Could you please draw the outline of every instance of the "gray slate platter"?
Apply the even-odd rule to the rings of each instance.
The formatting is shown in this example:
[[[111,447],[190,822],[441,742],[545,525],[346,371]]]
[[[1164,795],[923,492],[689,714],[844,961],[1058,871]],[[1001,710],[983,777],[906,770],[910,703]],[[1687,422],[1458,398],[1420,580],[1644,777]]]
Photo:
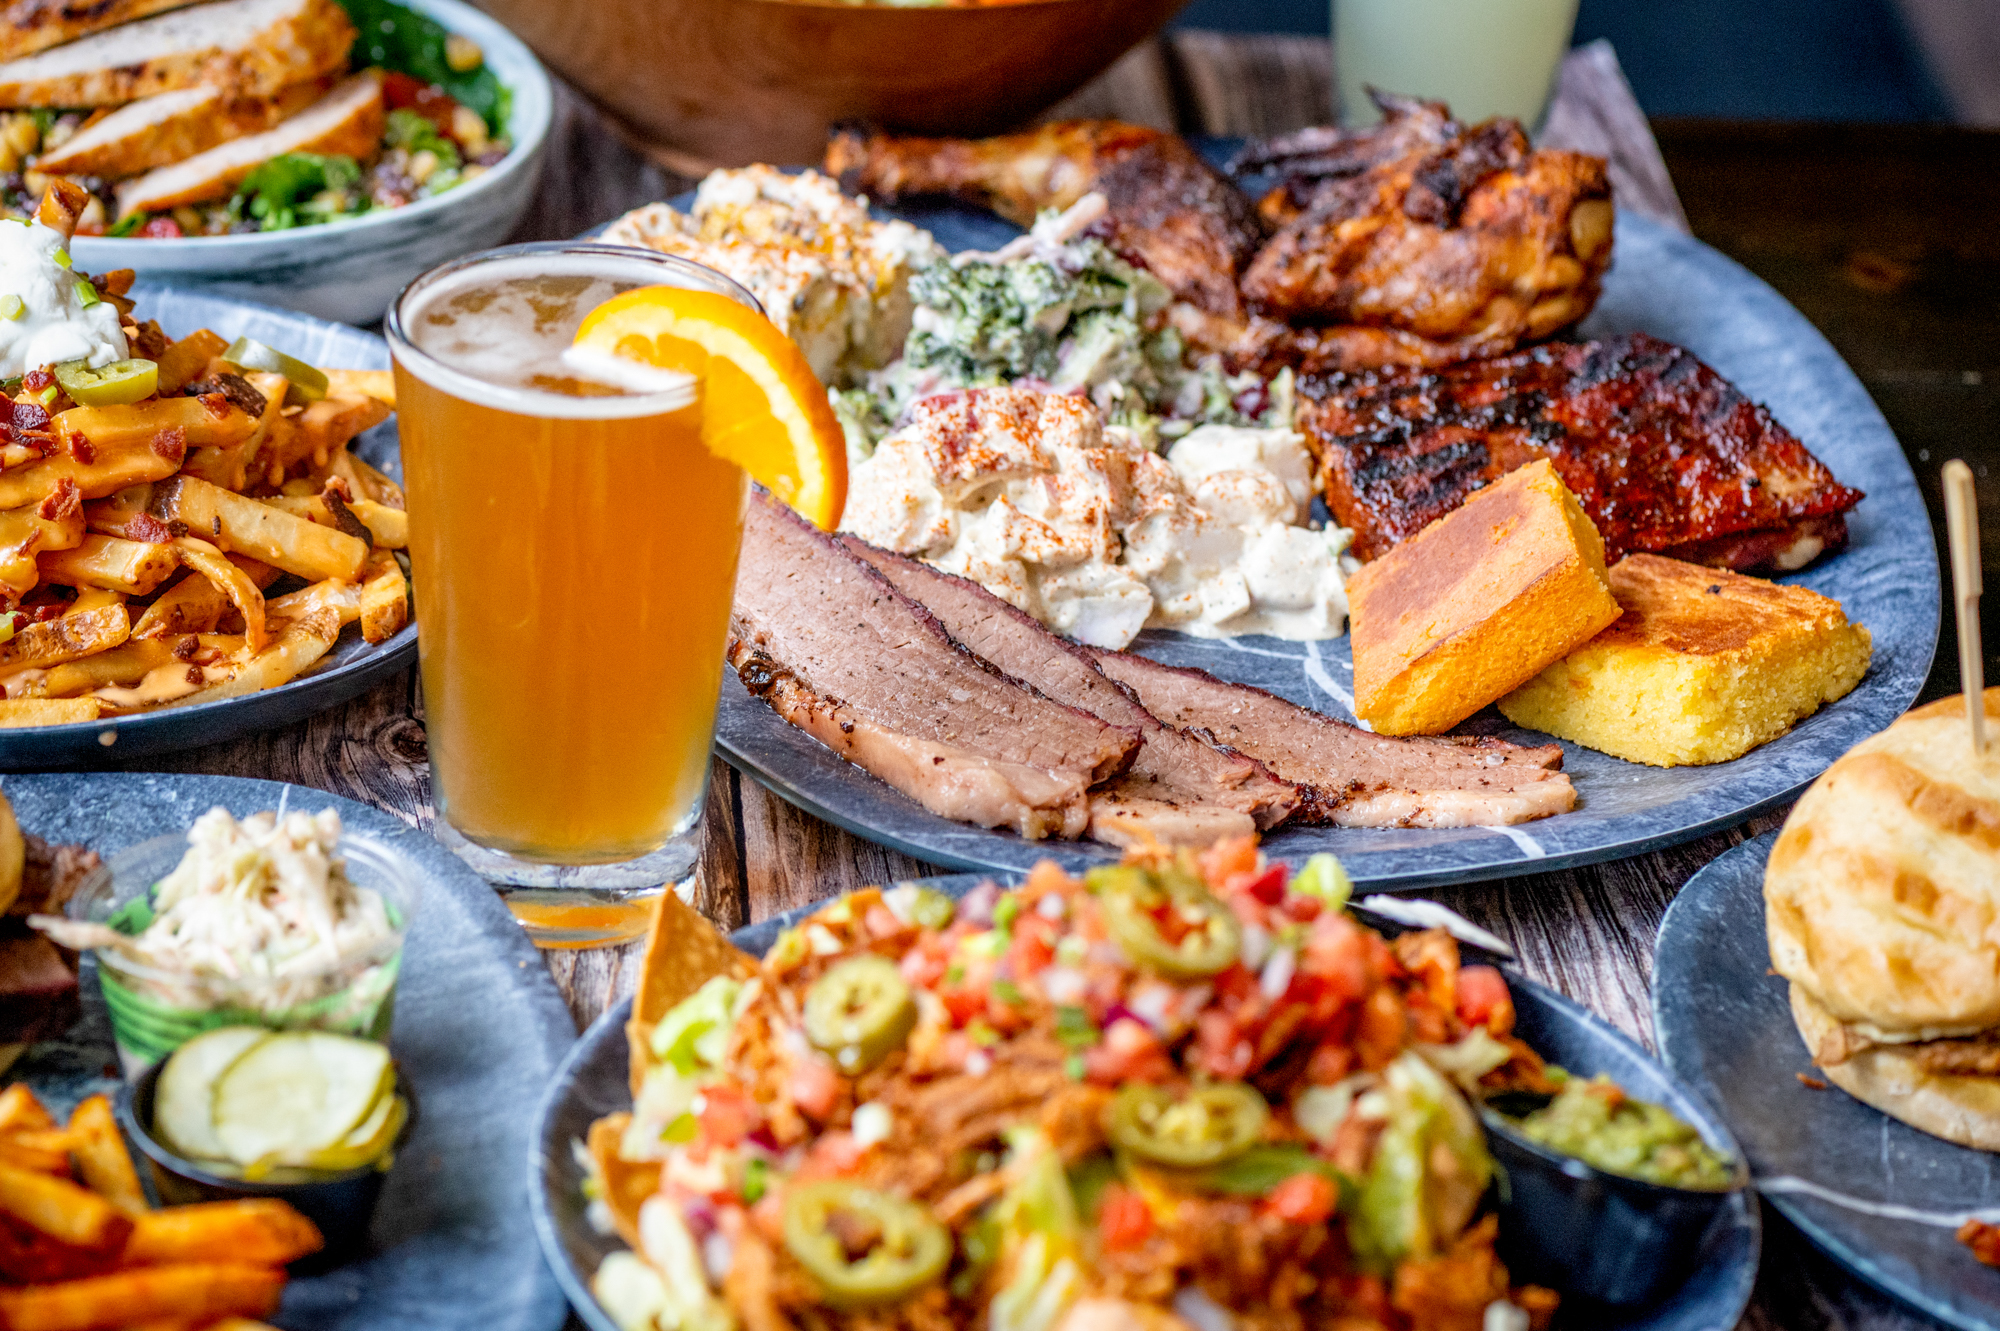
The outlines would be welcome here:
[[[594,1331],[621,1331],[589,1293],[590,1278],[605,1255],[623,1246],[616,1237],[599,1233],[586,1219],[582,1185],[585,1174],[571,1143],[583,1141],[593,1120],[631,1107],[625,1027],[632,1006],[629,998],[593,1022],[557,1070],[539,1112],[528,1174],[536,1229],[547,1260],[582,1320]],[[1606,1073],[1634,1093],[1667,1105],[1725,1147],[1730,1136],[1711,1111],[1628,1037],[1562,995],[1509,970],[1523,1037],[1552,1060],[1583,1074]],[[1749,1301],[1758,1266],[1762,1232],[1758,1210],[1741,1194],[1705,1238],[1699,1264],[1679,1290],[1655,1306],[1621,1313],[1592,1313],[1589,1331],[1733,1331]],[[730,940],[745,952],[761,956],[782,930],[827,905],[822,901],[735,931]],[[989,879],[986,874],[963,874],[912,881],[958,898]],[[1578,1331],[1576,1322],[1558,1319],[1558,1331]]]
[[[375,1220],[371,1255],[322,1275],[292,1281],[276,1323],[289,1331],[557,1331],[564,1321],[564,1295],[539,1259],[520,1174],[495,1162],[520,1159],[530,1147],[533,1106],[575,1037],[572,1020],[543,962],[495,893],[427,835],[378,810],[309,788],[234,778],[171,775],[57,774],[7,777],[3,787],[24,829],[52,842],[79,842],[106,856],[148,838],[183,829],[218,803],[241,816],[264,809],[338,810],[347,829],[372,837],[415,862],[424,879],[396,995],[390,1047],[418,1096],[418,1125],[390,1174]],[[11,1080],[26,1080],[62,1116],[87,1094],[117,1090],[115,1052],[92,961],[81,976],[84,1017],[64,1040],[36,1045],[13,1070]]]
[[[1716,1108],[1743,1147],[1757,1178],[1796,1177],[1864,1202],[1898,1204],[1934,1213],[2000,1207],[2000,1166],[1994,1155],[1950,1144],[1899,1122],[1833,1088],[1812,1090],[1797,1079],[1815,1070],[1790,1015],[1786,981],[1770,974],[1762,895],[1763,870],[1775,832],[1735,847],[1697,873],[1667,910],[1655,949],[1654,1022],[1667,1067]],[[1950,1229],[1875,1216],[1807,1196],[1766,1192],[1765,1199],[1848,1270],[1927,1314],[1968,1331],[2000,1331],[2000,1271],[1979,1265]]]
[[[1689,348],[1776,414],[1843,481],[1868,495],[1850,516],[1851,546],[1786,580],[1832,596],[1873,635],[1874,663],[1858,689],[1779,739],[1727,765],[1668,769],[1639,766],[1564,742],[1565,764],[1580,797],[1575,812],[1515,829],[1393,830],[1282,828],[1264,839],[1273,856],[1296,861],[1321,850],[1337,853],[1357,881],[1393,891],[1626,858],[1731,826],[1790,798],[1851,745],[1886,726],[1913,702],[1929,670],[1940,626],[1939,573],[1925,506],[1900,446],[1857,378],[1807,320],[1764,283],[1713,249],[1628,212],[1617,218],[1616,259],[1599,305],[1581,331],[1592,337],[1642,330]],[[808,812],[930,863],[961,869],[1020,870],[1048,856],[1072,869],[1116,858],[1116,851],[1089,843],[1033,842],[937,817],[788,725],[726,673],[716,741],[730,762]],[[1259,636],[1216,641],[1150,630],[1134,646],[1148,657],[1251,684],[1343,720],[1351,719],[1352,657],[1347,638],[1303,645]],[[948,250],[993,249],[1017,231],[989,215],[947,204],[891,211],[931,230]],[[1505,738],[1541,744],[1547,737],[1513,728],[1491,710],[1467,724]],[[1205,146],[1226,156],[1228,143]]]
[[[36,770],[118,758],[128,759],[220,742],[286,725],[350,699],[415,660],[416,630],[412,623],[385,643],[369,645],[351,625],[326,656],[304,675],[280,687],[240,697],[73,725],[0,730],[0,771]],[[137,317],[157,319],[170,338],[207,327],[227,339],[250,336],[309,363],[328,368],[387,369],[390,355],[382,338],[356,328],[224,296],[143,284],[136,288]],[[402,475],[394,419],[365,433],[351,445],[355,454],[396,479]]]

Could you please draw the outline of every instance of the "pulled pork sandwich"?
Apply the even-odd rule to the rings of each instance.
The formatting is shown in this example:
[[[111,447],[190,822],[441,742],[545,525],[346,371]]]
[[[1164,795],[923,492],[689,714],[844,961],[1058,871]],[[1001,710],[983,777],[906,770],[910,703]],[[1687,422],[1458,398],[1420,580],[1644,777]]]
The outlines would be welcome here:
[[[1461,964],[1456,942],[1440,929],[1383,939],[1344,911],[1349,883],[1330,855],[1291,875],[1242,838],[1202,852],[1152,853],[1075,877],[1044,861],[1013,891],[986,885],[958,902],[912,886],[852,893],[783,934],[760,963],[733,952],[678,900],[663,898],[631,1027],[635,1109],[600,1121],[589,1135],[599,1213],[635,1250],[609,1255],[593,1281],[598,1300],[626,1331],[1216,1331],[1461,1331],[1546,1324],[1555,1295],[1511,1284],[1480,1203],[1494,1172],[1468,1093],[1548,1084],[1542,1061],[1512,1034],[1514,1007],[1499,971]]]
[[[1791,1008],[1800,1033],[1826,1078],[1859,1099],[1923,1131],[1969,1147],[2000,1152],[2000,745],[1976,756],[1968,741],[1963,698],[1953,697],[1916,709],[1848,752],[1819,778],[1796,805],[1769,857],[1763,886],[1772,965],[1790,984]],[[2000,688],[1985,694],[1987,716],[2000,715]]]

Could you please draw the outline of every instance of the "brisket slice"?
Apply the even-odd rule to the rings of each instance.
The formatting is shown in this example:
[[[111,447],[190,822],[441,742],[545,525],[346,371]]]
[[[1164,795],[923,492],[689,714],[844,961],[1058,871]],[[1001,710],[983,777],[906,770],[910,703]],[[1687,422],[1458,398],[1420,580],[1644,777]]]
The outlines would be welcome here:
[[[1355,532],[1353,551],[1362,559],[1374,559],[1512,470],[1545,456],[1596,523],[1610,563],[1635,550],[1740,570],[1797,568],[1846,543],[1845,513],[1864,496],[1837,482],[1825,466],[1766,410],[1685,349],[1642,333],[1588,343],[1545,345],[1502,357],[1431,370],[1403,369],[1308,376],[1300,386],[1299,424],[1319,461],[1321,487],[1335,519]]]
[[[1527,748],[1492,739],[1378,736],[1291,703],[1265,691],[1224,681],[1202,671],[1171,667],[1125,652],[1092,650],[1104,673],[1133,689],[1147,709],[1160,719],[1259,759],[1282,779],[1296,783],[1304,800],[1291,821],[1351,827],[1418,827],[1505,826],[1571,810],[1576,799],[1569,778],[1558,770],[1563,755],[1557,745]]]
[[[746,688],[793,724],[942,817],[988,826],[1011,826],[1025,837],[1080,836],[1089,824],[1088,788],[1125,770],[1140,743],[1138,732],[1046,698],[954,642],[931,614],[839,544],[759,489],[748,504],[728,655]]]
[[[1128,771],[1090,794],[1090,837],[1119,847],[1149,840],[1162,845],[1208,845],[1220,838],[1274,827],[1298,805],[1298,791],[1252,759],[1206,743],[1158,721],[1131,694],[1104,675],[1083,648],[1052,633],[1032,617],[973,582],[846,535],[845,545],[936,616],[954,639],[1013,676],[1027,682],[1052,699],[1089,712],[1114,725],[1138,729],[1144,740]]]

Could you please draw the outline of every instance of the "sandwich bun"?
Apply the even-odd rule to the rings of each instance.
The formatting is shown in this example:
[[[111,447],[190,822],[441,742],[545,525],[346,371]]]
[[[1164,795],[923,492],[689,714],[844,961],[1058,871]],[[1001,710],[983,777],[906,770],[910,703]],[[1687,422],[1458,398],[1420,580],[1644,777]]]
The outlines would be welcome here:
[[[2000,742],[1980,756],[1971,752],[1962,698],[1953,697],[1915,710],[1843,755],[1802,796],[1772,850],[1763,881],[1772,968],[1791,983],[1793,1019],[1827,1079],[1865,1102],[1925,1131],[1979,1149],[2000,1150],[2000,1076],[1927,1072],[1910,1046],[1928,1040],[1976,1037],[2000,1028]],[[2000,716],[2000,687],[1983,698],[1988,717]]]

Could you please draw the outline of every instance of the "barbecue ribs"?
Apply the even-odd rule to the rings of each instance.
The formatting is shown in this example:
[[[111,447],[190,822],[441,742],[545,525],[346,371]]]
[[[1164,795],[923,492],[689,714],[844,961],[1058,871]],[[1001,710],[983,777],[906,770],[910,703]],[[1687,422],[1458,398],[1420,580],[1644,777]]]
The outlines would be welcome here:
[[[841,130],[829,143],[824,166],[846,189],[889,204],[913,196],[948,195],[991,210],[1025,227],[1044,209],[1065,209],[1093,190],[1104,195],[1118,230],[1118,244],[1135,255],[1184,302],[1229,320],[1242,318],[1237,275],[1265,238],[1249,199],[1175,134],[1115,121],[1073,121],[1042,126],[1027,132],[977,140],[904,137]]]
[[[1277,172],[1281,182],[1260,200],[1259,212],[1276,232],[1241,275],[1241,292],[1258,312],[1296,325],[1321,326],[1316,339],[1301,348],[1315,368],[1364,368],[1386,364],[1438,365],[1507,351],[1575,323],[1592,309],[1612,253],[1612,205],[1604,161],[1579,153],[1532,148],[1517,121],[1499,118],[1468,128],[1451,119],[1444,104],[1375,93],[1386,120],[1367,130],[1311,129],[1247,149],[1232,165],[1236,171]]]
[[[1353,530],[1356,556],[1370,560],[1457,506],[1474,492],[1521,465],[1546,456],[1598,526],[1610,563],[1636,550],[1737,570],[1798,568],[1846,542],[1845,514],[1863,495],[1837,482],[1825,466],[1763,408],[1686,350],[1647,335],[1633,334],[1586,344],[1554,344],[1436,371],[1397,369],[1307,376],[1301,385],[1299,425],[1317,457],[1323,494],[1337,521]]]

